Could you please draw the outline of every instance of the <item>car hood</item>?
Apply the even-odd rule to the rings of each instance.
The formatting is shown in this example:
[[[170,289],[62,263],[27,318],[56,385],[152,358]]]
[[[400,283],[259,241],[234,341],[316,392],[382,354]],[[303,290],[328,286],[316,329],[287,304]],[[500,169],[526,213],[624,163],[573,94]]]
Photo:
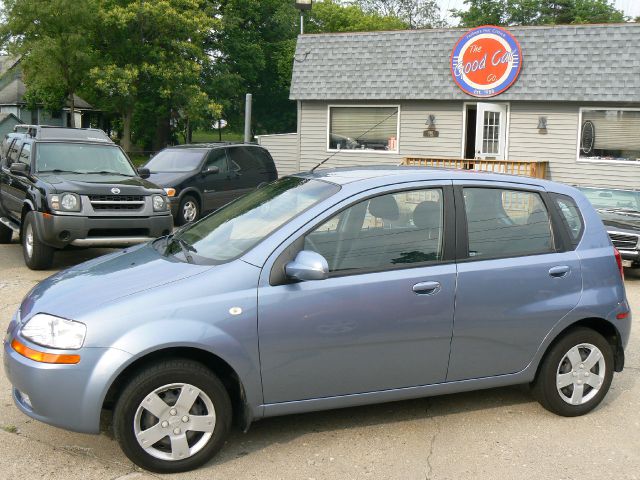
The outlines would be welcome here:
[[[198,265],[182,262],[171,257],[165,257],[150,244],[144,244],[94,259],[53,275],[36,286],[24,299],[21,306],[21,316],[23,320],[36,313],[47,313],[70,319],[77,318],[83,314],[104,304],[120,298],[197,275],[213,268],[211,265]]]
[[[193,176],[195,172],[191,171],[192,172],[159,172],[151,173],[149,180],[154,183],[163,187],[174,187],[183,181]]]
[[[635,230],[640,234],[640,214],[628,213],[615,213],[617,212],[599,210],[598,213],[599,213],[604,224],[608,227],[629,230]]]
[[[120,194],[127,195],[144,194],[149,192],[149,190],[160,190],[158,186],[152,182],[138,177],[128,177],[116,175],[104,174],[53,174],[51,175],[40,175],[40,178],[50,184],[59,192],[68,192],[80,194],[112,194],[111,189],[116,188],[120,189]]]

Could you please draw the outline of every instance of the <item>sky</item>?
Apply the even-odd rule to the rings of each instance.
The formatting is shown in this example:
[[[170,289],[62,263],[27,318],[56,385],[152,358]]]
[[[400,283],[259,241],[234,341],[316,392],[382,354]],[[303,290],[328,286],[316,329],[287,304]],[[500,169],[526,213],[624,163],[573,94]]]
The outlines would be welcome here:
[[[617,8],[623,10],[627,16],[634,18],[640,16],[640,0],[615,0],[614,3]],[[437,0],[442,12],[445,13],[451,9],[460,9],[464,7],[464,3],[463,0]],[[449,18],[448,14],[446,18]]]

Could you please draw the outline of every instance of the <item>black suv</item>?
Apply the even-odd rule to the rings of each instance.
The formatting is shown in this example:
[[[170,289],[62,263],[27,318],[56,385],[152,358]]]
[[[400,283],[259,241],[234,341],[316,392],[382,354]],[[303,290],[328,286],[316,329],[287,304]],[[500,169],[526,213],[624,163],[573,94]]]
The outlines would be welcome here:
[[[3,155],[0,161],[0,243],[10,243],[13,231],[20,233],[26,265],[32,269],[46,269],[50,267],[55,251],[68,245],[83,246],[125,246],[143,242],[171,232],[173,226],[166,195],[162,189],[144,179],[149,173],[142,170],[136,171],[125,154],[102,130],[37,126],[21,127],[23,132],[8,134],[3,145]]]
[[[210,143],[208,144],[191,144],[166,148],[154,156],[145,166],[151,173],[149,179],[164,188],[168,196],[176,224],[181,225],[197,220],[203,213],[214,210],[262,184],[275,180],[278,176],[274,162],[268,151],[260,146],[248,144]]]

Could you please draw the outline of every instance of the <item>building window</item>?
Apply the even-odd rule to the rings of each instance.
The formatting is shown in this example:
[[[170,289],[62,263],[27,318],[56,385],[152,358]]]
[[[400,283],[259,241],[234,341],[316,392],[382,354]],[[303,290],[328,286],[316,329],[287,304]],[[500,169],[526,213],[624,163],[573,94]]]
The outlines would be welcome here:
[[[578,160],[599,161],[640,162],[640,110],[608,108],[606,109],[582,108],[581,113],[578,152]]]
[[[368,106],[364,107],[354,106],[329,106],[328,150],[377,151],[385,151],[398,153],[399,149],[398,139],[399,129],[399,106]]]

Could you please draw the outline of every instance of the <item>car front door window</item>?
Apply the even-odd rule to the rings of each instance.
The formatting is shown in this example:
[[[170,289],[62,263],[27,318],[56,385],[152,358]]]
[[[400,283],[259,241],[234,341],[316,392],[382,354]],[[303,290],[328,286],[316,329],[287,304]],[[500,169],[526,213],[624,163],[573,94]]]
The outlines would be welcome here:
[[[305,237],[304,249],[315,251],[327,259],[331,273],[336,274],[358,271],[374,271],[439,261],[443,259],[443,242],[444,220],[443,197],[441,189],[425,189],[392,193],[367,199],[344,210],[315,229]]]

